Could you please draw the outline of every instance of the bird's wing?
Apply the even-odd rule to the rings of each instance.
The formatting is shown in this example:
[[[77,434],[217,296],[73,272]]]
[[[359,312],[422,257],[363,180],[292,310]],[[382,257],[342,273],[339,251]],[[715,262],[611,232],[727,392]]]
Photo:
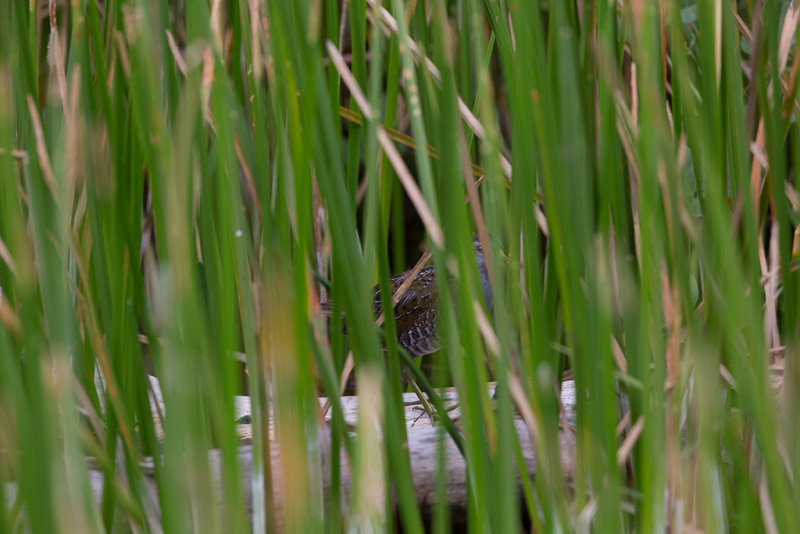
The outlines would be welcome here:
[[[414,283],[403,295],[395,307],[395,315],[396,319],[401,320],[405,317],[416,312],[423,307],[435,307],[435,302],[431,303],[429,301],[436,298],[435,287],[435,275],[433,267],[425,267],[419,274]],[[402,280],[395,286],[393,285],[393,294],[397,290],[402,282]]]

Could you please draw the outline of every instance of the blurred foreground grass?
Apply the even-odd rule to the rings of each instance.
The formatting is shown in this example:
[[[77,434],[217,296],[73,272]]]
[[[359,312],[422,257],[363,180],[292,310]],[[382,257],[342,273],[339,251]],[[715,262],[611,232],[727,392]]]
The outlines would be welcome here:
[[[440,453],[435,509],[424,517],[414,493],[406,440],[394,320],[386,317],[387,357],[372,314],[372,285],[414,265],[425,231],[441,284],[454,288],[440,298],[443,369],[434,379],[458,389],[468,482],[467,521],[471,531],[793,532],[800,502],[800,306],[797,175],[800,170],[798,6],[785,1],[531,2],[527,0],[323,1],[0,0],[0,532],[203,532],[375,530],[444,531],[463,522],[445,507],[447,461]],[[575,473],[566,479],[559,458],[559,401],[556,387],[567,372],[575,379]],[[482,308],[470,241],[474,232],[506,248],[507,269],[494,248],[487,254],[496,303],[490,314]],[[232,399],[246,391],[252,398],[253,463],[240,465]],[[338,380],[351,348],[362,408],[355,430],[344,423]],[[536,477],[526,475],[514,422],[517,412],[525,414],[538,459]],[[163,442],[154,427],[148,373],[159,376],[164,401]],[[96,466],[104,483],[99,503],[90,486],[89,465]],[[209,448],[219,449],[219,493],[207,460]],[[335,309],[329,325],[320,314],[319,301],[331,298]],[[333,399],[329,422],[324,423],[317,395]],[[492,377],[504,384],[493,402],[483,385]],[[280,477],[269,462],[271,448],[280,451]],[[342,474],[353,483],[348,494],[341,493]],[[317,280],[331,278],[330,294]]]

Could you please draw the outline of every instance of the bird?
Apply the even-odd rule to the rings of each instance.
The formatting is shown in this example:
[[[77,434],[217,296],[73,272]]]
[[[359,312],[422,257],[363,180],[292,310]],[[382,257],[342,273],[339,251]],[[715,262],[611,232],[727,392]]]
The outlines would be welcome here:
[[[438,299],[439,291],[433,265],[422,268],[394,306],[394,313],[398,343],[411,358],[415,359],[439,351],[440,343],[437,329],[439,316]],[[473,245],[480,283],[487,309],[491,311],[493,304],[493,296],[481,243],[476,235],[473,239]],[[435,410],[417,384],[410,370],[404,367],[402,371],[403,381],[412,387],[425,411],[433,421]],[[391,292],[393,296],[397,294],[400,288],[412,273],[413,269],[394,276],[390,280]],[[374,285],[373,290],[374,298],[373,305],[376,318],[383,314],[383,304],[379,285]],[[332,311],[332,301],[326,301],[321,304],[323,314],[330,316]]]
[[[439,315],[439,291],[434,267],[430,265],[422,268],[394,306],[394,316],[397,333],[397,342],[410,357],[414,359],[436,352],[440,347],[438,331]],[[476,234],[472,241],[482,293],[487,310],[491,310],[494,302],[482,245]],[[435,411],[417,384],[410,369],[404,367],[402,371],[403,381],[413,389],[428,416],[433,420]],[[391,277],[390,284],[393,297],[412,273],[412,269]],[[380,285],[374,285],[373,290],[373,310],[377,319],[383,312],[383,303],[381,296]],[[328,300],[320,304],[323,314],[330,316],[332,312],[332,302]]]
[[[437,329],[439,316],[438,301],[438,290],[434,267],[428,266],[421,269],[395,306],[394,311],[398,344],[414,359],[438,351],[440,347]],[[475,236],[473,244],[481,287],[487,309],[492,310],[493,297],[482,246],[479,240]],[[392,277],[390,282],[392,295],[396,294],[401,285],[406,281],[412,271],[407,271]],[[383,311],[383,303],[381,299],[380,288],[377,284],[374,288],[374,311],[377,318]]]
[[[440,347],[437,330],[439,314],[438,305],[438,286],[433,266],[426,266],[420,270],[394,307],[398,344],[414,359],[436,352]],[[472,240],[480,282],[487,310],[491,310],[493,305],[493,296],[482,246],[477,236]],[[389,280],[393,297],[414,270],[409,270],[394,276]],[[383,313],[383,304],[379,285],[375,285],[373,289],[374,299],[374,313],[377,318]],[[321,302],[321,310],[324,315],[330,316],[332,312],[332,301]]]

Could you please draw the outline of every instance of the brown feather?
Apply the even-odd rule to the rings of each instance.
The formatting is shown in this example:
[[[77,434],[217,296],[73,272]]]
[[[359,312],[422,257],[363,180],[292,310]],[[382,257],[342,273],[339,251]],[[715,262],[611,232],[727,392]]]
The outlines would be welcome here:
[[[438,313],[438,290],[433,266],[427,266],[422,269],[394,308],[398,342],[413,358],[429,354],[438,350],[439,342],[437,333]],[[481,284],[487,305],[490,309],[492,305],[492,297],[481,246],[477,239],[474,243]],[[383,310],[379,284],[373,287],[374,295],[374,313],[377,318]],[[393,277],[390,282],[393,296],[411,272],[407,271]],[[331,305],[328,301],[321,304],[322,311],[328,316],[331,312]]]

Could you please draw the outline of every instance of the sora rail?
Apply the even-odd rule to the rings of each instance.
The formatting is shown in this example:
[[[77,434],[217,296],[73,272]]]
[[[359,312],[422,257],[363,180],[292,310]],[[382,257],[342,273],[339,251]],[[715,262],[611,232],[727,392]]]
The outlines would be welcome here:
[[[439,312],[438,305],[438,288],[433,266],[427,266],[420,271],[394,308],[398,343],[411,357],[415,358],[436,352],[440,347],[437,329]],[[481,242],[475,237],[473,244],[480,282],[487,308],[491,309],[494,303]],[[391,291],[393,296],[412,271],[407,271],[391,278]],[[374,287],[374,309],[376,318],[383,310],[379,285]],[[331,305],[329,301],[322,304],[323,313],[330,315]]]
[[[440,348],[437,332],[438,316],[438,288],[433,266],[427,266],[420,271],[394,308],[398,344],[414,359],[435,352]],[[492,309],[493,299],[481,243],[476,237],[473,243],[480,282],[487,308]],[[407,271],[391,278],[391,291],[393,296],[411,272]],[[375,313],[377,317],[383,310],[379,286],[375,286]]]

